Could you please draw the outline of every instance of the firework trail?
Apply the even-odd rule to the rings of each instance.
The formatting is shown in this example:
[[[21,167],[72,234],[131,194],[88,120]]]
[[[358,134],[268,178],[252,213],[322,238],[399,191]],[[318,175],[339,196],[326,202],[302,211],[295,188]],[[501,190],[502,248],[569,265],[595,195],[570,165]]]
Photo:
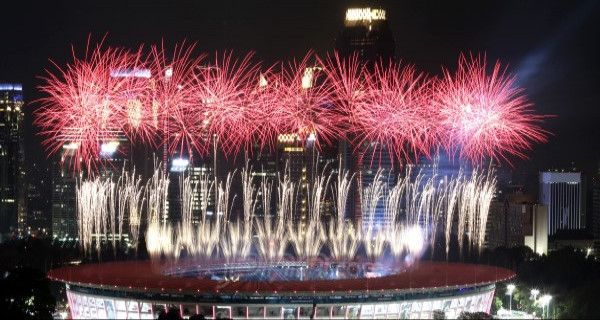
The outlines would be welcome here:
[[[289,238],[286,232],[286,221],[291,219],[293,210],[295,203],[296,186],[286,174],[279,182],[276,215],[274,219],[270,212],[271,194],[274,186],[266,179],[261,183],[263,211],[263,217],[256,219],[257,249],[261,258],[267,261],[279,261],[283,258],[286,249],[289,242]]]
[[[311,187],[308,191],[308,223],[304,225],[295,221],[290,220],[287,227],[290,240],[295,250],[297,257],[304,260],[312,260],[318,257],[322,247],[326,242],[325,228],[321,220],[321,207],[325,197],[325,192],[329,183],[330,175],[326,176],[321,175],[316,177]]]
[[[121,176],[122,178],[118,184],[124,192],[118,195],[118,197],[127,199],[127,224],[129,228],[129,233],[132,237],[131,242],[133,247],[137,249],[139,240],[141,223],[143,218],[142,213],[143,211],[144,201],[143,197],[145,188],[142,184],[141,177],[136,177],[135,170],[133,170],[133,174],[125,173]],[[123,213],[118,216],[120,217],[119,221],[123,221],[125,216]],[[120,234],[122,234],[121,227],[120,228]]]
[[[469,177],[460,172],[458,176],[440,177],[435,173],[429,178],[420,173],[414,174],[410,165],[387,192],[382,171],[378,171],[373,182],[361,191],[362,219],[358,227],[344,218],[349,190],[353,180],[349,173],[341,171],[331,190],[336,204],[337,216],[324,226],[322,208],[327,199],[327,192],[331,174],[320,173],[310,186],[308,194],[308,218],[304,226],[294,219],[298,188],[287,174],[277,181],[277,204],[275,215],[271,214],[270,202],[275,183],[264,177],[260,186],[254,185],[250,167],[241,170],[243,216],[239,217],[230,216],[236,197],[231,194],[234,173],[230,173],[224,181],[219,181],[215,213],[209,217],[208,200],[214,185],[208,174],[194,181],[188,176],[181,177],[181,221],[173,223],[166,220],[168,178],[160,167],[145,184],[136,174],[123,174],[115,183],[111,178],[95,177],[85,181],[80,179],[77,186],[77,211],[80,240],[85,252],[100,251],[102,242],[121,240],[127,233],[136,245],[141,226],[146,225],[146,243],[148,252],[153,259],[169,258],[179,259],[184,252],[188,257],[204,259],[221,258],[231,262],[247,260],[254,246],[260,259],[266,262],[282,261],[289,243],[293,246],[297,259],[312,261],[320,256],[323,245],[329,245],[331,259],[345,263],[354,259],[361,244],[369,260],[376,260],[388,252],[397,259],[407,257],[413,260],[429,246],[433,249],[438,228],[443,227],[447,255],[452,237],[451,230],[456,229],[460,252],[467,243],[470,249],[483,247],[490,204],[496,191],[493,170],[482,172],[474,171]],[[200,195],[200,219],[196,222],[192,212],[196,195]],[[254,214],[259,198],[265,214],[259,218]],[[384,208],[379,217],[378,206],[383,200]]]
[[[451,179],[445,178],[444,181],[445,191],[446,195],[444,196],[445,204],[444,209],[445,225],[444,223],[445,246],[446,258],[449,254],[452,229],[452,224],[454,217],[454,213],[459,199],[461,183],[461,179],[462,174],[459,174],[459,178],[455,179]]]
[[[224,258],[228,261],[239,259],[245,260],[250,253],[252,244],[252,220],[256,206],[256,192],[253,183],[251,168],[247,165],[241,172],[242,181],[243,213],[242,219],[238,219],[234,222],[228,222],[225,232],[223,242],[221,246]]]
[[[336,204],[336,218],[330,220],[328,230],[329,247],[332,258],[337,261],[349,261],[353,259],[357,251],[360,244],[360,231],[355,227],[353,223],[345,219],[348,196],[354,175],[350,175],[348,171],[342,171],[340,166],[338,173],[337,183],[334,187],[334,191]]]
[[[180,182],[181,220],[177,226],[176,231],[176,250],[174,253],[176,258],[180,256],[181,250],[185,250],[189,254],[193,255],[198,247],[197,240],[195,236],[195,227],[193,223],[193,209],[194,195],[197,194],[198,188],[198,181],[192,181],[190,176],[185,177],[180,177]]]
[[[378,229],[382,226],[377,226],[375,215],[378,204],[381,199],[384,192],[384,184],[382,180],[383,171],[379,169],[374,177],[373,182],[362,190],[361,194],[361,203],[362,215],[361,228],[364,233],[362,239],[364,248],[367,255],[370,259],[375,259],[383,254],[385,243],[385,236],[382,232],[378,232]]]

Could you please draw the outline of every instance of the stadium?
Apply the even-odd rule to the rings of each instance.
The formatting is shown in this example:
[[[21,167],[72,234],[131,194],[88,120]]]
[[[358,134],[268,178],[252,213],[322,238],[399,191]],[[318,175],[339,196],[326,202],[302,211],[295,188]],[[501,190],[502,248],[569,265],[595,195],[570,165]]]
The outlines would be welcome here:
[[[209,319],[405,319],[432,318],[434,312],[443,311],[447,318],[455,318],[463,311],[489,313],[496,283],[514,277],[514,273],[507,269],[483,265],[439,262],[421,262],[409,267],[397,267],[381,263],[360,263],[340,265],[324,264],[309,266],[302,262],[262,263],[255,262],[217,263],[202,266],[181,264],[161,265],[148,261],[125,261],[64,267],[50,271],[49,278],[66,284],[71,316],[77,319],[156,319],[161,312],[171,308],[177,308],[184,318],[197,314]]]

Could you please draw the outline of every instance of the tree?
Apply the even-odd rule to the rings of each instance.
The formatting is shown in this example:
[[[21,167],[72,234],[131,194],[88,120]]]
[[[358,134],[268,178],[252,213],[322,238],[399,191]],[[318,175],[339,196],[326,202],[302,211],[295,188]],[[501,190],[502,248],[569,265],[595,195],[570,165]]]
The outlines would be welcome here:
[[[488,319],[492,319],[492,316],[484,312],[468,312],[465,311],[461,312],[457,319],[466,320],[477,320],[482,319],[486,320]]]
[[[499,296],[495,296],[492,303],[491,310],[492,314],[496,314],[498,310],[502,309],[503,305],[503,301],[502,300]]]
[[[446,319],[446,315],[444,311],[440,310],[434,310],[432,313],[432,318],[435,320],[441,320]]]
[[[56,301],[50,290],[50,283],[45,274],[37,269],[27,268],[16,268],[4,272],[0,281],[0,314],[3,319],[51,319],[56,307]]]
[[[582,285],[582,286],[570,291],[570,293],[562,298],[559,305],[557,306],[558,317],[568,319],[600,319],[600,308],[598,308],[597,297],[600,297],[600,280],[596,280],[596,281]]]

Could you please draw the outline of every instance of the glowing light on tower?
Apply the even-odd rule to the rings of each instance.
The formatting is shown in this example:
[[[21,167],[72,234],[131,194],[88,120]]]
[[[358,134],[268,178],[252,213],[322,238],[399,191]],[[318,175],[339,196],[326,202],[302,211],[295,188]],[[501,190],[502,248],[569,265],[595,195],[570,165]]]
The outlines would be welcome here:
[[[368,7],[364,8],[351,8],[347,9],[345,17],[346,24],[353,22],[362,22],[369,23],[373,21],[380,20],[386,20],[386,11],[383,9],[373,8]]]

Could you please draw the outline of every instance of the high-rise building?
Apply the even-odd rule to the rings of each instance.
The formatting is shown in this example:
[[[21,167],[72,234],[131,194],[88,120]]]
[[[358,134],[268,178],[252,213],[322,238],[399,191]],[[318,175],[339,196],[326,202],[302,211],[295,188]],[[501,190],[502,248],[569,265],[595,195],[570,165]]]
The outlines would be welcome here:
[[[508,248],[526,245],[535,252],[539,254],[547,254],[548,248],[548,214],[545,206],[536,203],[533,196],[523,193],[521,186],[510,186],[509,188],[505,188],[502,193],[497,194],[490,206],[486,227],[485,246],[490,249],[501,247]]]
[[[600,170],[592,177],[591,184],[591,216],[587,218],[590,223],[589,230],[595,239],[600,239]]]
[[[557,230],[565,230],[584,229],[586,226],[585,214],[583,206],[583,201],[582,178],[580,172],[566,172],[548,171],[540,173],[540,195],[539,202],[548,208],[548,229],[549,235],[555,234]]]
[[[43,237],[48,236],[51,232],[51,197],[47,196],[51,194],[51,179],[48,179],[49,169],[39,165],[38,163],[31,162],[28,166],[27,175],[26,193],[27,225],[25,234]]]
[[[5,236],[18,230],[19,226],[23,227],[26,222],[26,211],[24,207],[23,187],[24,183],[24,172],[23,119],[24,115],[22,110],[23,104],[22,86],[20,84],[0,83],[0,240]]]
[[[292,182],[295,183],[298,197],[295,206],[293,220],[303,225],[307,222],[309,203],[308,195],[313,179],[315,159],[317,155],[314,145],[314,139],[310,139],[302,140],[298,134],[292,133],[290,134],[282,134],[278,136],[278,162],[279,172],[289,175]]]
[[[387,21],[385,10],[381,8],[361,7],[348,8],[345,15],[344,26],[336,40],[336,50],[342,57],[357,56],[362,63],[370,67],[377,61],[388,62],[394,58],[395,50],[395,42]],[[346,140],[339,140],[338,145],[342,162],[348,164],[343,169],[350,169],[356,173],[358,187],[353,190],[349,200],[349,209],[356,220],[363,219],[361,207],[361,191],[374,182],[377,172],[381,168],[387,187],[391,187],[395,181],[394,163],[387,146],[374,142],[366,142],[356,150],[356,154],[352,157],[348,153],[354,151],[348,147]],[[382,224],[384,206],[382,202],[376,207],[373,224]],[[346,161],[352,158],[354,161]]]
[[[168,209],[164,218],[170,222],[181,222],[186,207],[190,211],[186,213],[191,215],[191,223],[195,225],[199,223],[202,218],[202,208],[206,208],[206,215],[210,218],[215,211],[214,203],[216,187],[211,185],[214,181],[213,167],[210,161],[195,161],[180,157],[176,157],[171,160],[169,171]],[[191,189],[184,189],[184,179],[189,179],[190,183]],[[184,201],[189,201],[184,207]],[[203,193],[203,189],[209,190]],[[208,184],[203,184],[203,182],[208,182]]]
[[[485,245],[488,248],[504,247],[509,248],[523,245],[524,237],[524,221],[533,208],[533,200],[523,194],[512,194],[492,202],[490,206],[486,228]]]
[[[530,248],[536,253],[540,255],[548,254],[548,217],[547,206],[536,204],[531,207],[531,210],[527,210],[524,223],[524,244]]]
[[[57,161],[54,161],[52,167],[52,205],[51,209],[52,225],[52,237],[57,240],[66,241],[74,241],[77,237],[76,194],[76,176],[69,165],[64,165],[71,162],[75,154],[77,146],[75,143],[65,142],[59,153]]]
[[[336,49],[341,55],[346,56],[356,54],[359,58],[365,62],[373,62],[379,59],[388,60],[394,57],[395,47],[395,42],[386,18],[386,11],[381,8],[376,8],[365,7],[361,8],[350,8],[346,11],[344,23],[344,27],[336,41]]]

